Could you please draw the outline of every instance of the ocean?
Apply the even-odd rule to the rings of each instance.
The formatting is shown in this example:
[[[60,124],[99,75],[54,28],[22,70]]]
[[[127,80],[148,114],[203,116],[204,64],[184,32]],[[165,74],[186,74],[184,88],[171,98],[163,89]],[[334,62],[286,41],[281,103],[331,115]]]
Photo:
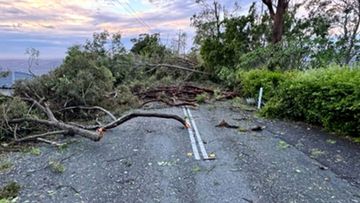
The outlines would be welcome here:
[[[28,73],[28,67],[29,67],[27,59],[0,59],[0,71],[18,71]],[[45,74],[54,69],[62,64],[63,59],[39,59],[37,64],[33,64],[32,68],[31,69],[32,72],[37,75],[41,75]]]

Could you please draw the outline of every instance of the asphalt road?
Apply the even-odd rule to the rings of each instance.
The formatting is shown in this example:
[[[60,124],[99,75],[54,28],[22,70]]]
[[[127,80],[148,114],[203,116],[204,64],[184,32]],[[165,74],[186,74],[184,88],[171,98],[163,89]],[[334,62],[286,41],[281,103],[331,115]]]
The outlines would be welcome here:
[[[41,149],[41,155],[37,156],[25,153],[12,153],[1,158],[14,164],[10,171],[0,173],[0,187],[11,181],[17,181],[22,187],[18,202],[175,202],[316,202],[360,202],[360,146],[322,131],[318,128],[299,123],[259,119],[252,113],[244,111],[234,111],[225,103],[214,105],[205,105],[191,111],[200,133],[207,151],[216,155],[216,160],[195,160],[191,146],[188,131],[175,121],[149,118],[132,120],[107,133],[103,140],[96,143],[77,137],[71,139],[76,141],[63,151],[44,145]],[[241,129],[247,129],[255,125],[267,126],[264,130],[256,132],[214,127],[223,119],[232,124],[241,126]],[[50,161],[59,161],[65,168],[64,173],[54,173],[49,166]],[[151,109],[150,111],[172,113],[184,116],[182,108]]]

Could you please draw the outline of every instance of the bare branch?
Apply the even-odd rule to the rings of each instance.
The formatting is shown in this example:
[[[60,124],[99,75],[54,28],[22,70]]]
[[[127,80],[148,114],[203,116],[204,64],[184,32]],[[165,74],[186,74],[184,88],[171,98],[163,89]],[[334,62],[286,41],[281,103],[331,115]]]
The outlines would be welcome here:
[[[273,20],[275,17],[275,12],[273,8],[272,0],[262,0],[262,1],[267,7],[269,11],[270,16]]]
[[[14,133],[13,131],[14,137],[14,139],[17,140],[17,132],[18,124],[16,124],[14,128]]]
[[[63,109],[59,110],[62,111],[74,109],[78,109],[91,110],[99,110],[105,113],[114,121],[117,119],[111,112],[102,107],[98,106],[93,106],[89,107],[83,106],[74,106],[70,107],[67,107]]]
[[[25,138],[15,139],[15,142],[22,142],[26,141],[33,140],[44,137],[46,137],[52,135],[65,134],[69,131],[64,130],[60,130],[58,131],[48,132],[46,133],[34,135],[23,137]]]
[[[76,134],[94,141],[98,141],[102,138],[102,134],[78,127],[73,125],[67,124],[61,121],[46,120],[34,118],[22,118],[18,119],[14,119],[8,122],[11,123],[20,123],[25,121],[35,123],[37,123],[53,127],[68,131],[69,132]]]
[[[54,141],[49,140],[42,138],[37,138],[37,141],[40,141],[45,143],[50,144],[54,146],[59,147],[64,146],[64,144],[58,143]]]
[[[103,127],[105,129],[109,129],[114,128],[134,118],[141,117],[154,117],[168,119],[173,119],[179,121],[184,127],[188,128],[189,126],[189,124],[182,118],[176,115],[169,114],[153,113],[131,113],[129,114],[124,116],[108,124]]]
[[[57,120],[54,115],[52,111],[50,109],[48,104],[46,103],[44,103],[45,108],[47,115],[48,116],[50,120],[54,121],[58,121]]]

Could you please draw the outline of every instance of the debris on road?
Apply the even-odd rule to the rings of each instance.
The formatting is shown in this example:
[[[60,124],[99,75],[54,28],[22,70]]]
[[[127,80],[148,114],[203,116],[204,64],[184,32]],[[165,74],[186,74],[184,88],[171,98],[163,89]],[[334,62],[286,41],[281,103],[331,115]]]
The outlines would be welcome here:
[[[210,160],[216,159],[216,154],[213,152],[209,154],[209,159],[212,159]]]
[[[290,145],[284,141],[282,140],[280,140],[277,145],[277,148],[281,150],[286,149],[289,147],[290,147]]]
[[[239,126],[233,125],[228,124],[225,120],[222,120],[219,124],[214,127],[225,128],[232,128],[236,129],[240,127]]]
[[[242,127],[236,125],[232,125],[228,123],[224,120],[222,120],[219,124],[214,127],[225,128],[230,128],[237,129],[241,132],[256,131],[261,131],[267,127],[265,126],[258,126],[260,125],[252,126],[252,127],[248,129],[244,128],[240,128]]]
[[[319,166],[319,169],[323,170],[327,170],[329,168],[325,166]]]
[[[184,85],[182,86],[161,86],[149,89],[144,91],[138,90],[134,90],[133,94],[137,96],[139,99],[144,101],[141,106],[154,102],[158,102],[163,103],[170,106],[190,106],[197,107],[199,103],[205,102],[207,98],[215,97],[215,100],[231,99],[239,95],[238,93],[230,91],[226,91],[220,92],[222,91],[214,90],[209,88],[199,87],[192,85]]]
[[[193,153],[192,152],[188,152],[187,155],[187,157],[192,157],[193,155]]]
[[[251,127],[250,130],[253,131],[261,131],[267,127],[263,126],[256,125],[256,126]]]

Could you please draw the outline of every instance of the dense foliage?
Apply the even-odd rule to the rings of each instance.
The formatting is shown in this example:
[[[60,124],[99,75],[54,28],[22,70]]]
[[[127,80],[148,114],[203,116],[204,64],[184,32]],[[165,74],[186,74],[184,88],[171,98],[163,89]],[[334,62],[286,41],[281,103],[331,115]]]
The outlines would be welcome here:
[[[310,123],[322,125],[329,130],[344,134],[349,134],[355,136],[360,136],[360,68],[351,69],[347,67],[339,67],[337,66],[324,69],[311,70],[303,72],[298,72],[294,77],[288,78],[284,81],[275,89],[275,93],[268,102],[263,110],[263,114],[270,117],[287,118],[306,121]]]
[[[230,12],[218,1],[207,1],[203,0],[199,2],[203,10],[193,17],[192,22],[198,33],[195,40],[199,47],[199,52],[204,62],[205,69],[217,77],[224,67],[232,69],[242,69],[267,68],[271,70],[287,70],[296,69],[300,70],[324,67],[331,63],[348,64],[358,60],[360,47],[358,34],[360,23],[360,10],[359,2],[354,0],[337,2],[323,0],[309,1],[304,1],[300,4],[290,4],[284,15],[283,25],[282,40],[274,44],[272,38],[273,18],[267,11],[259,10],[259,3],[253,3],[250,7],[247,14],[241,14],[236,5],[232,8],[235,12]],[[308,9],[307,15],[299,15],[299,8]]]
[[[56,117],[65,122],[74,120],[82,122],[86,120],[103,119],[102,113],[95,110],[82,110],[77,108],[73,109],[68,113],[67,107],[88,106],[99,106],[113,112],[115,116],[119,116],[126,110],[140,106],[139,97],[134,93],[144,91],[154,86],[174,83],[178,80],[185,81],[193,75],[178,69],[169,70],[168,68],[156,65],[162,63],[183,66],[190,65],[193,69],[193,61],[184,58],[180,58],[162,45],[158,34],[141,34],[138,39],[132,40],[134,44],[131,50],[127,51],[121,42],[121,34],[112,34],[105,31],[100,33],[94,33],[93,38],[88,40],[82,45],[77,45],[70,47],[63,62],[59,67],[47,74],[28,80],[18,81],[14,86],[14,93],[13,97],[0,96],[0,140],[16,136],[21,137],[30,133],[41,132],[49,128],[42,124],[34,126],[28,122],[21,122],[14,130],[14,125],[9,125],[9,121],[14,119],[25,118],[47,119],[47,116],[34,105],[34,100],[49,106]]]
[[[304,1],[300,4],[289,4],[284,6],[285,10],[282,23],[281,41],[274,40],[273,32],[274,26],[274,13],[278,13],[279,6],[272,12],[269,8],[280,1],[262,1],[263,5],[267,10],[259,10],[259,3],[253,3],[246,14],[241,14],[236,3],[233,8],[227,9],[218,1],[198,0],[202,10],[191,18],[192,24],[196,29],[197,34],[195,41],[199,48],[199,53],[204,61],[204,69],[212,74],[212,78],[242,93],[244,97],[257,97],[260,87],[264,88],[264,100],[266,104],[262,114],[269,117],[286,118],[306,121],[310,123],[319,124],[332,131],[355,136],[359,136],[360,117],[359,112],[360,98],[359,94],[360,86],[359,69],[357,64],[360,57],[360,40],[359,36],[360,24],[360,2],[356,0],[342,1],[330,1],[324,0]],[[307,9],[308,13],[299,13],[299,9]],[[286,4],[290,1],[281,1]]]
[[[244,96],[249,97],[257,97],[260,87],[264,87],[264,95],[265,105],[261,112],[264,116],[276,118],[286,118],[310,123],[323,126],[327,129],[342,134],[356,136],[360,136],[360,67],[355,67],[351,68],[347,67],[331,66],[331,67],[301,71],[275,72],[264,69],[260,69],[248,71],[239,71],[237,76],[238,84],[237,88],[241,89]]]
[[[130,51],[133,53],[151,58],[160,60],[164,58],[166,54],[169,54],[170,52],[165,46],[160,43],[160,36],[158,33],[152,34],[148,34],[144,33],[146,34],[140,34],[138,38],[133,38],[131,41],[133,42],[133,46]]]
[[[240,81],[240,85],[242,93],[245,97],[249,97],[254,98],[258,97],[259,88],[263,87],[265,93],[263,98],[265,102],[274,96],[284,81],[289,80],[293,78],[296,72],[288,72],[272,71],[265,69],[256,69],[249,71],[238,71],[237,76],[237,80]]]

